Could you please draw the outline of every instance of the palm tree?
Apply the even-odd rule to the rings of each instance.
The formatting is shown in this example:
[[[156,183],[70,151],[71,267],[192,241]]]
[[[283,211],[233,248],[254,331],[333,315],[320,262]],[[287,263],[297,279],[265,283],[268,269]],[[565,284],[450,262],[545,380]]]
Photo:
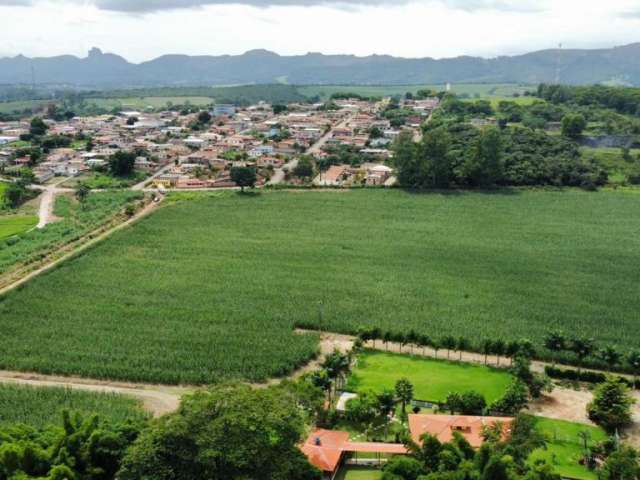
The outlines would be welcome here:
[[[435,339],[433,339],[431,343],[431,347],[434,351],[436,360],[438,357],[438,352],[441,348],[441,345],[439,340]]]
[[[400,352],[402,352],[402,349],[406,343],[406,337],[403,333],[399,332],[395,334],[394,335],[394,341],[400,345]]]
[[[514,358],[518,353],[520,349],[520,345],[519,342],[515,341],[512,341],[508,342],[505,348],[505,354],[510,360],[510,365],[513,366],[513,360]]]
[[[426,347],[430,345],[431,341],[429,337],[426,335],[418,335],[418,337],[416,341],[418,347],[422,348],[422,354],[424,357],[425,353]]]
[[[590,455],[589,450],[588,444],[591,439],[591,435],[590,431],[585,429],[586,430],[579,430],[578,434],[579,439],[583,442],[584,454],[586,459]]]
[[[492,349],[494,354],[496,355],[497,365],[498,367],[500,364],[500,358],[505,352],[506,348],[506,344],[503,339],[498,339],[493,342],[493,347]]]
[[[385,344],[385,348],[388,352],[388,346],[389,342],[393,341],[394,336],[392,332],[390,331],[385,331],[383,335],[383,341]]]
[[[376,340],[377,340],[382,338],[382,332],[380,328],[376,327],[370,330],[370,338],[372,339],[373,343],[373,347],[375,350],[376,346]]]
[[[402,413],[404,417],[406,414],[406,406],[413,398],[413,386],[409,380],[405,378],[400,378],[402,379],[398,380],[395,386],[395,392],[402,406]]]
[[[447,359],[450,359],[450,353],[452,349],[455,349],[457,344],[456,339],[452,336],[444,336],[441,342],[443,346],[443,347],[447,349]]]
[[[638,373],[640,372],[640,351],[636,350],[633,350],[628,353],[626,360],[627,365],[630,367],[633,374],[634,388],[636,383]]]
[[[419,335],[415,330],[411,329],[406,336],[406,340],[409,345],[410,343],[411,353],[412,355],[413,353],[413,349],[414,345],[418,342],[419,338]]]
[[[578,362],[578,373],[580,374],[582,365],[585,358],[591,355],[595,349],[595,344],[593,339],[585,338],[578,338],[580,337],[571,339],[570,350],[576,355]]]
[[[459,359],[461,362],[463,352],[471,349],[471,345],[469,341],[466,337],[460,337],[458,338],[456,347],[459,353]]]
[[[488,355],[492,353],[493,349],[493,342],[489,339],[484,339],[482,343],[482,352],[484,355],[484,364],[487,365],[488,363]]]
[[[556,358],[558,353],[566,349],[567,345],[567,340],[563,333],[556,331],[547,334],[544,339],[544,347],[552,353],[553,362],[553,366],[555,369],[556,362]]]
[[[608,365],[609,371],[613,371],[615,366],[619,364],[621,360],[621,355],[619,351],[613,346],[609,345],[601,349],[598,353],[599,358]]]

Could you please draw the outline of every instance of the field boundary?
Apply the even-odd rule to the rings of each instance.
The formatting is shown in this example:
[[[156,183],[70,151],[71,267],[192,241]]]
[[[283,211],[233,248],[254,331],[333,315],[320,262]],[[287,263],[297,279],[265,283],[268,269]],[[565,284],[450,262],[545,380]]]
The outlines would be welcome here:
[[[49,271],[78,254],[101,242],[115,232],[135,223],[148,215],[158,207],[159,203],[150,202],[133,216],[122,222],[117,222],[121,216],[117,214],[104,224],[76,240],[63,245],[59,248],[53,250],[40,261],[25,265],[0,277],[0,296],[4,295],[43,273]]]

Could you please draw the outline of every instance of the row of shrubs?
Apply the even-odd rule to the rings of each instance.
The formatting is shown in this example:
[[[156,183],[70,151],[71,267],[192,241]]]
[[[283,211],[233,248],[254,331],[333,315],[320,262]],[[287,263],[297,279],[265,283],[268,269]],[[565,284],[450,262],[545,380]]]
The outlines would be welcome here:
[[[601,372],[574,370],[576,369],[563,369],[550,366],[545,366],[545,373],[548,377],[561,380],[576,381],[596,384],[603,383],[607,380],[607,375]],[[636,389],[640,389],[640,381],[636,380],[630,380],[624,377],[615,376],[615,378],[626,383],[630,387]]]

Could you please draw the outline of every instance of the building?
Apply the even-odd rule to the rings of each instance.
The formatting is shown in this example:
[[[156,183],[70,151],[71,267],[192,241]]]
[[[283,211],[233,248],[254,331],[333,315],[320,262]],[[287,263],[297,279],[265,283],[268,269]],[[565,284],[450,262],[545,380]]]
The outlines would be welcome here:
[[[486,427],[490,427],[500,423],[503,429],[503,439],[509,435],[514,419],[506,417],[457,416],[453,415],[428,415],[416,414],[414,415],[409,415],[409,428],[412,439],[415,443],[420,444],[423,435],[429,434],[437,438],[440,442],[445,443],[450,442],[453,438],[454,431],[460,433],[469,443],[474,448],[479,448],[484,442],[483,432]]]
[[[367,442],[353,442],[349,441],[349,433],[345,432],[319,429],[312,433],[301,447],[302,452],[306,455],[310,463],[323,472],[325,478],[332,479],[336,476],[344,458],[348,454],[353,454],[362,453],[369,454],[373,453],[380,454],[407,454],[408,452],[405,446],[400,444],[394,444]]]
[[[231,116],[235,115],[236,111],[236,109],[234,105],[228,104],[219,104],[214,106],[212,114],[217,117],[218,116]]]

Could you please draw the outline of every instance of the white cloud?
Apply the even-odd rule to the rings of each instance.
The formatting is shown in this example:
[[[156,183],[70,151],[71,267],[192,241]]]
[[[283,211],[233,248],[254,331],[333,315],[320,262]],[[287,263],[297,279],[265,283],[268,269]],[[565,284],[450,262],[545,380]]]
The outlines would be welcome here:
[[[283,54],[303,54],[310,51],[364,55],[375,53],[411,57],[445,57],[463,55],[491,56],[520,53],[564,44],[567,48],[606,47],[639,41],[640,18],[629,13],[637,10],[637,0],[612,0],[605,2],[588,0],[374,0],[232,0],[102,0],[0,0],[0,14],[3,19],[3,38],[0,55],[47,56],[61,54],[83,55],[93,46],[122,55],[133,61],[142,61],[167,53],[204,54],[238,54],[251,49],[264,48]]]

